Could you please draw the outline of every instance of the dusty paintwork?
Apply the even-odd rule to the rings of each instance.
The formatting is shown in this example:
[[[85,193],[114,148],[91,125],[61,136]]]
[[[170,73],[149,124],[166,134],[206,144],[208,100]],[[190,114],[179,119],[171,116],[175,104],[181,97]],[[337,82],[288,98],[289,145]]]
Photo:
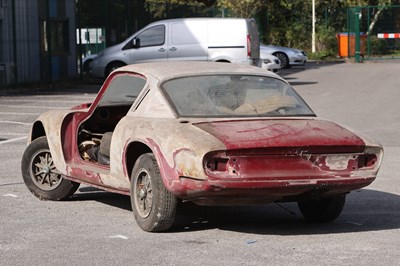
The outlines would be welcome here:
[[[106,81],[93,103],[80,105],[71,110],[46,112],[37,119],[43,124],[54,162],[58,170],[67,178],[78,182],[87,183],[112,191],[129,195],[131,165],[126,165],[130,144],[139,142],[155,155],[165,187],[179,198],[195,201],[200,204],[249,203],[266,202],[280,200],[292,200],[314,192],[329,195],[343,194],[370,184],[375,178],[381,162],[383,153],[380,145],[340,125],[314,117],[266,118],[255,117],[239,118],[210,118],[178,117],[161,90],[160,84],[173,77],[203,74],[240,73],[270,77],[281,80],[278,76],[258,68],[229,64],[183,62],[175,63],[140,64],[129,66],[116,70]],[[146,78],[146,83],[127,114],[116,113],[115,117],[124,116],[115,121],[115,125],[110,125],[106,118],[119,109],[106,108],[102,110],[98,105],[104,93],[116,78],[125,75]],[[83,133],[95,139],[110,129],[97,128],[99,123],[104,123],[104,127],[110,127],[113,132],[108,166],[84,158],[77,146],[93,142],[82,137]]]

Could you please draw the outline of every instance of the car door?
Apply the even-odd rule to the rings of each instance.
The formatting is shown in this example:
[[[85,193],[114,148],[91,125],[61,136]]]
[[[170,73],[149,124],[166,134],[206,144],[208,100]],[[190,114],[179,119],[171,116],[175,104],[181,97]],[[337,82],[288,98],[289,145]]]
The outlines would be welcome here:
[[[174,22],[170,24],[169,30],[168,53],[168,61],[192,60],[201,61],[206,61],[208,57],[207,55],[208,51],[207,44],[207,25],[206,20],[184,20],[182,21]]]
[[[67,164],[68,172],[73,173],[74,177],[89,183],[121,190],[129,190],[129,182],[123,179],[110,176],[111,160],[106,163],[100,160],[99,149],[105,135],[111,135],[111,141],[108,140],[108,159],[110,159],[113,149],[122,149],[117,145],[122,145],[120,139],[112,133],[119,122],[127,113],[145,86],[146,80],[141,76],[131,73],[118,73],[105,81],[106,86],[101,89],[93,103],[87,111],[78,111],[64,121],[65,129],[66,133],[63,134],[64,155]],[[122,167],[122,164],[113,168]],[[76,142],[76,146],[70,144]]]
[[[156,25],[145,29],[137,35],[131,40],[131,47],[128,52],[129,54],[129,63],[137,63],[153,61],[167,61],[167,57],[166,32],[166,26],[162,24],[163,25]]]

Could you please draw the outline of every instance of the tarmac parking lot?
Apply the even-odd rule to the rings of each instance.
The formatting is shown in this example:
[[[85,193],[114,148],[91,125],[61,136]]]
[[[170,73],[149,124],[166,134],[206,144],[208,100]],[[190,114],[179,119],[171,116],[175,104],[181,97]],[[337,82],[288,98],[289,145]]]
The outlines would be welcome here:
[[[131,210],[129,197],[118,195],[82,186],[71,200],[62,202],[40,201],[29,192],[22,181],[20,164],[30,126],[39,114],[52,109],[67,108],[93,100],[100,84],[49,87],[45,89],[0,90],[0,265],[125,265],[400,265],[400,113],[399,109],[400,93],[400,62],[355,64],[348,63],[334,64],[321,64],[311,63],[306,66],[282,70],[279,74],[286,78],[319,116],[348,126],[375,139],[384,146],[385,154],[381,170],[377,178],[369,187],[349,193],[343,214],[331,224],[311,224],[303,220],[295,203],[274,204],[246,207],[199,207],[188,205],[179,210],[179,220],[173,231],[166,233],[145,233],[136,224]]]

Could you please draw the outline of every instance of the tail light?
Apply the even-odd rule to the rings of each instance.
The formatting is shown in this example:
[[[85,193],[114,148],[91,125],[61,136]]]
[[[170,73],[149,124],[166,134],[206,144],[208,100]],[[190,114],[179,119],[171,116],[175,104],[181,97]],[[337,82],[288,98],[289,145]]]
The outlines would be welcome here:
[[[247,56],[250,57],[251,57],[251,38],[250,34],[247,34]]]
[[[383,149],[380,147],[366,147],[366,148],[363,154],[358,157],[358,168],[361,170],[369,170],[378,171],[381,165],[381,164],[383,157]]]

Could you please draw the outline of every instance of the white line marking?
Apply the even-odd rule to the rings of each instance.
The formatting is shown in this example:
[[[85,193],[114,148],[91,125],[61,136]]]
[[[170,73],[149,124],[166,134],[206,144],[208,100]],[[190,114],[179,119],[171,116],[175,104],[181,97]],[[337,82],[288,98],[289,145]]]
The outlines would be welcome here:
[[[12,194],[6,194],[1,196],[6,197],[11,197],[16,198],[19,196]]]
[[[0,132],[0,136],[8,135],[17,136],[26,136],[29,134],[27,133],[14,133],[4,132]]]
[[[128,238],[128,237],[121,235],[114,235],[116,236],[111,236],[108,238],[118,238],[127,240]]]
[[[362,226],[362,224],[360,223],[353,222],[347,221],[348,224],[357,225],[358,226]]]
[[[67,99],[75,99],[75,101],[77,101],[83,99],[94,99],[96,95],[96,94],[89,95],[87,94],[85,95],[77,95],[73,96],[69,95],[34,95],[36,96],[31,95],[30,94],[29,99],[24,99],[20,98],[23,96],[10,96],[6,98],[2,98],[2,100],[9,101],[17,100],[18,101],[30,101],[37,102],[37,99],[48,99],[54,101],[68,102],[67,101]],[[68,98],[63,100],[62,101],[63,98]],[[0,95],[0,96],[4,96],[5,95]]]
[[[0,123],[5,123],[14,124],[23,125],[27,125],[31,126],[33,123],[18,122],[16,121],[1,121],[0,119]]]
[[[45,109],[68,109],[68,107],[60,107],[56,106],[58,107],[46,106],[32,106],[18,105],[20,106],[12,105],[6,105],[0,104],[0,107],[18,108],[28,108]]]
[[[0,140],[0,145],[3,144],[14,142],[23,140],[27,139],[27,136],[23,136],[25,137],[21,137],[7,140],[1,141]]]
[[[22,113],[18,112],[20,113],[12,112],[0,112],[0,114],[4,114],[8,115],[12,114],[13,115],[33,115],[37,116],[41,114],[42,113]]]

